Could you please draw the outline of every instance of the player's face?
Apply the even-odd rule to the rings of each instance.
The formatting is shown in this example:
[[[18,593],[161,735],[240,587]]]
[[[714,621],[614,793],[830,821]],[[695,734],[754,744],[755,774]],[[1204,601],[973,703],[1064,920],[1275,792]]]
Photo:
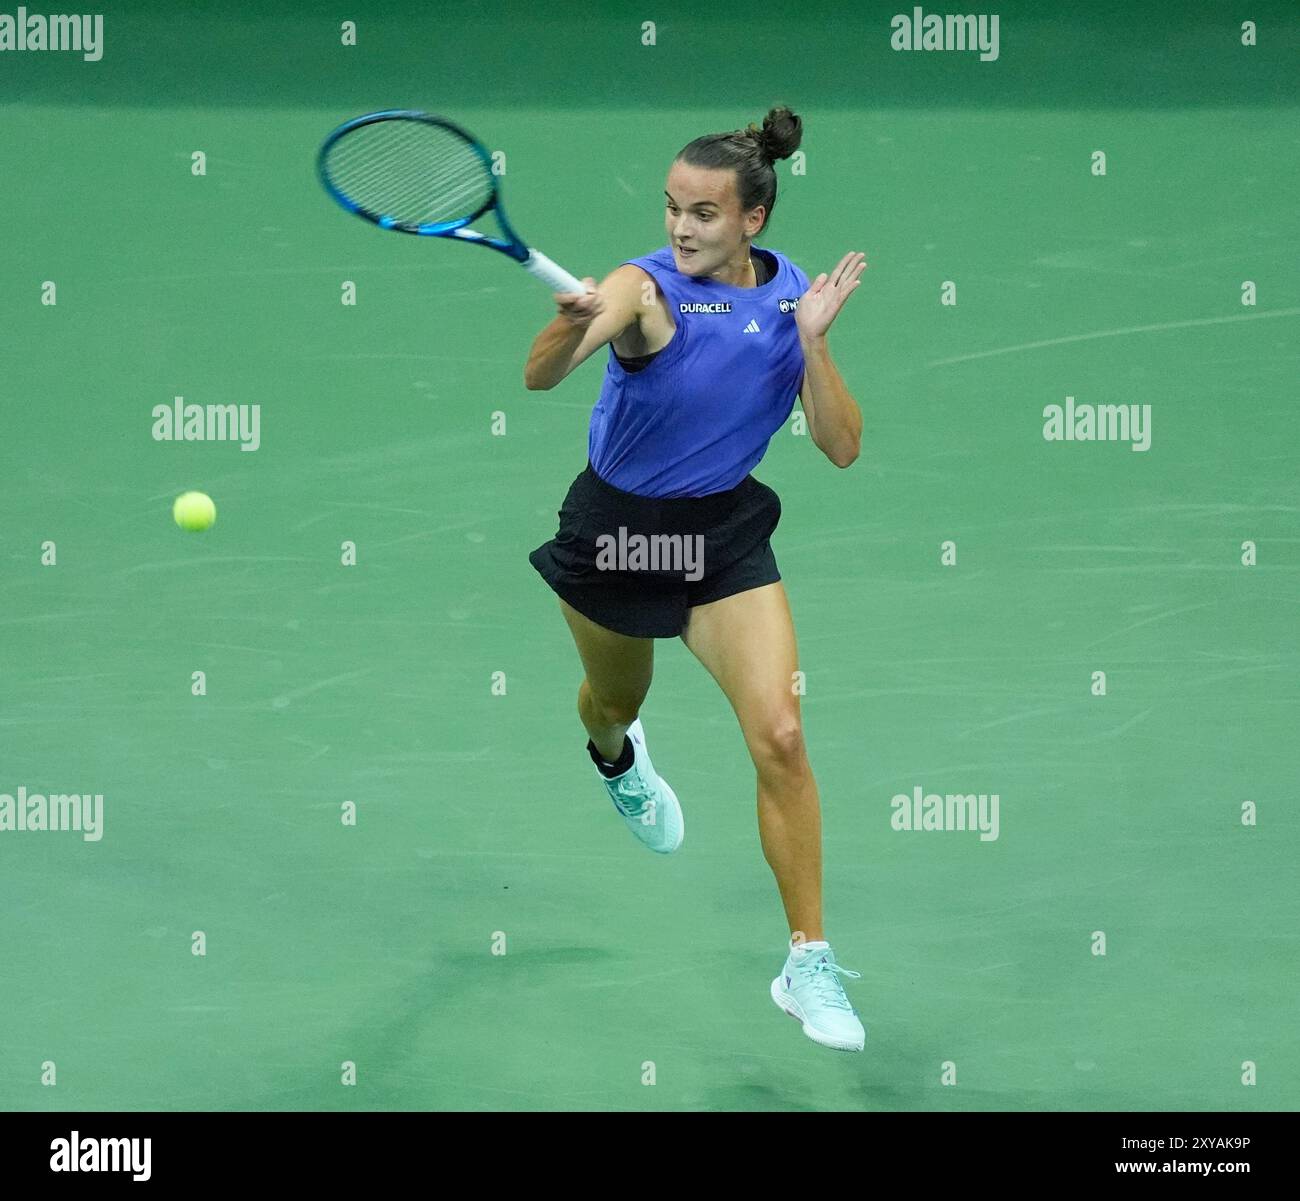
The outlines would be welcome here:
[[[753,236],[762,221],[762,206],[747,215],[741,212],[734,170],[693,167],[678,161],[671,168],[665,187],[665,225],[678,270],[685,274],[707,275],[735,258],[745,236]]]

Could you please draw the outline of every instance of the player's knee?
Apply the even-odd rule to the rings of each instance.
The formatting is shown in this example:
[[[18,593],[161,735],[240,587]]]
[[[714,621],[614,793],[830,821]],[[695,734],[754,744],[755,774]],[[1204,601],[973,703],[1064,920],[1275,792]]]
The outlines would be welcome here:
[[[784,773],[801,771],[806,761],[806,750],[801,722],[797,714],[788,714],[766,719],[760,729],[751,736],[755,764],[759,771],[772,771]]]
[[[598,706],[606,725],[615,725],[630,726],[639,716],[640,702],[624,698],[603,702],[599,702]]]
[[[644,697],[621,695],[602,696],[590,685],[589,681],[584,681],[583,688],[587,691],[595,717],[600,724],[608,726],[618,725],[629,726],[636,720]],[[580,694],[580,708],[582,703]]]

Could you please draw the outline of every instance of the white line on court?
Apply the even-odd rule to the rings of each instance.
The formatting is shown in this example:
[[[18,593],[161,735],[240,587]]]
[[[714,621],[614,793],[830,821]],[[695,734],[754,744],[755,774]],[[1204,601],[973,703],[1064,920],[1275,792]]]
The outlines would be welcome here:
[[[927,367],[935,367],[1025,350],[1135,333],[1160,331],[1245,321],[1300,315],[1300,308],[1292,308],[1261,313],[1208,318],[1124,328],[1073,335],[969,354],[928,363]]]

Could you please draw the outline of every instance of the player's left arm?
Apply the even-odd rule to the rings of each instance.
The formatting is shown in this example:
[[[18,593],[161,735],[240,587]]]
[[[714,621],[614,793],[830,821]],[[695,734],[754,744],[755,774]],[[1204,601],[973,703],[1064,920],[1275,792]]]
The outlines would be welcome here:
[[[814,444],[838,467],[847,468],[859,456],[862,425],[861,413],[832,360],[824,338],[816,341],[802,341],[805,363],[805,372],[799,393]]]
[[[859,276],[866,266],[865,255],[852,252],[845,255],[830,276],[822,272],[801,299],[795,316],[806,366],[800,396],[814,443],[840,468],[848,467],[859,456],[862,425],[861,412],[831,358],[826,340],[827,330],[849,296],[859,285]]]

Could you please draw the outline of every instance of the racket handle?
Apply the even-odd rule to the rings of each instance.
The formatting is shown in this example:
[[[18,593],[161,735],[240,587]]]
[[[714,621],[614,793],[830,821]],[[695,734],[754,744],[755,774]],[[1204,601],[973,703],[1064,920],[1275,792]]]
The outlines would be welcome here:
[[[528,259],[521,264],[525,270],[556,292],[568,292],[582,294],[587,291],[585,285],[540,252],[530,248]]]

